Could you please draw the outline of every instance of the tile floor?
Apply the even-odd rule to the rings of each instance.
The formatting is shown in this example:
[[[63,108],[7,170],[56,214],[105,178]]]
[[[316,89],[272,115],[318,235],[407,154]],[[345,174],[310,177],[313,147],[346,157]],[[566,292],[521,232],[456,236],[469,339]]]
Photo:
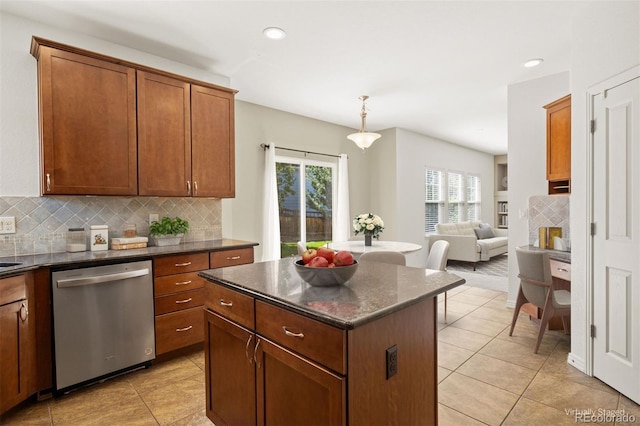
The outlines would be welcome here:
[[[448,322],[444,324],[441,297],[439,315],[439,425],[550,425],[575,424],[575,410],[623,410],[640,421],[640,407],[598,380],[584,375],[566,363],[571,339],[560,332],[546,332],[539,354],[532,354],[537,328],[522,314],[512,337],[507,336],[513,310],[506,308],[505,281],[492,277],[459,273],[467,279],[466,285],[448,292]],[[3,425],[212,425],[205,415],[204,354],[199,351],[95,385],[60,398],[28,404],[0,419]]]

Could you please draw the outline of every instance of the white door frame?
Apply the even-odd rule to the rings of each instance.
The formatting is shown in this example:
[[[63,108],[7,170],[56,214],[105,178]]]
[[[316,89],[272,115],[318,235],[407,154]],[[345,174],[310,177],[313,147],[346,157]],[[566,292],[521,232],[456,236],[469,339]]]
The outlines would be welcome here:
[[[589,129],[588,134],[587,173],[587,180],[586,203],[588,215],[587,226],[588,243],[586,249],[586,283],[587,287],[585,304],[586,308],[586,320],[587,327],[585,327],[587,347],[585,361],[585,373],[593,377],[594,344],[591,335],[591,325],[593,325],[594,313],[594,265],[593,261],[594,239],[591,233],[591,225],[594,221],[594,184],[593,180],[594,176],[594,134]],[[637,65],[590,87],[587,91],[587,125],[590,126],[592,121],[595,117],[594,112],[594,100],[595,96],[607,90],[625,83],[640,75],[640,65]]]

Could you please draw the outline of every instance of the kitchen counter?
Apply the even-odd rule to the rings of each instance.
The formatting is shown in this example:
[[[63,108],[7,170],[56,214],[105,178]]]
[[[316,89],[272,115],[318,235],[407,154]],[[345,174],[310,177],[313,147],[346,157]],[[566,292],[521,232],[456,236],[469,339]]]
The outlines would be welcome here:
[[[361,263],[353,277],[345,285],[330,287],[315,287],[308,284],[301,279],[295,270],[294,262],[296,258],[287,258],[275,261],[264,262],[212,270],[202,271],[200,275],[209,280],[259,299],[271,302],[301,314],[343,329],[351,329],[424,299],[432,297],[463,284],[465,280],[453,274],[432,270],[372,262]]]
[[[259,243],[232,239],[219,239],[206,241],[184,243],[176,245],[159,247],[154,246],[145,248],[125,250],[90,251],[70,253],[66,252],[0,258],[0,262],[20,262],[20,265],[0,268],[0,277],[44,267],[63,267],[69,265],[77,266],[82,263],[88,266],[100,263],[107,263],[111,261],[125,261],[146,259],[157,256],[180,253],[221,250],[252,247]]]

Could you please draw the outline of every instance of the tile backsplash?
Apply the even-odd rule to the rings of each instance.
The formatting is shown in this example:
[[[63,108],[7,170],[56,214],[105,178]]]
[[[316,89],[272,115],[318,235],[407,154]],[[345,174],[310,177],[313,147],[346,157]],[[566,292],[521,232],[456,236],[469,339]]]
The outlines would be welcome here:
[[[531,196],[529,199],[528,211],[529,223],[529,244],[534,245],[539,237],[539,227],[562,227],[562,238],[570,245],[570,195],[547,195],[545,196]]]
[[[168,216],[172,217],[179,216],[189,222],[190,228],[183,240],[187,242],[210,240],[222,238],[222,208],[221,199],[157,197],[101,197],[79,196],[54,196],[49,197],[0,197],[0,216],[15,216],[17,233],[0,235],[0,257],[24,255],[43,254],[66,251],[66,233],[69,228],[84,228],[88,232],[91,225],[109,225],[109,238],[122,237],[125,224],[135,224],[138,235],[147,236],[149,228],[149,214],[156,213],[159,217]]]

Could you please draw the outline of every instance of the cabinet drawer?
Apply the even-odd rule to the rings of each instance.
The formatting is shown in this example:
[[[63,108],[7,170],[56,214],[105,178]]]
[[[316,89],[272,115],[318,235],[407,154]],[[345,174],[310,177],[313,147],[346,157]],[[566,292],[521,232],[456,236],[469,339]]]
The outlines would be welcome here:
[[[204,310],[201,306],[189,309],[157,316],[155,319],[156,343],[156,355],[158,355],[204,341]]]
[[[337,328],[260,301],[256,301],[256,330],[259,334],[332,369],[341,374],[346,374],[346,331]]]
[[[205,287],[205,303],[206,307],[219,314],[229,319],[234,321],[247,328],[253,329],[255,325],[254,298],[237,292],[217,284],[208,283]]]
[[[159,296],[184,291],[196,289],[204,287],[204,279],[198,276],[198,272],[190,272],[190,273],[170,275],[162,277],[158,277],[154,279],[154,292],[155,296]]]
[[[155,307],[155,314],[158,315],[165,314],[171,312],[187,309],[199,306],[203,306],[204,296],[204,289],[198,289],[194,290],[188,291],[157,297],[154,299]]]
[[[154,277],[170,275],[204,270],[209,268],[209,260],[208,253],[197,253],[195,254],[185,254],[162,257],[155,258],[153,263]]]
[[[5,278],[0,280],[0,305],[11,303],[16,301],[21,300],[26,298],[26,280],[24,275],[12,276],[14,277]]]
[[[252,263],[254,262],[254,252],[253,248],[243,248],[241,249],[225,250],[210,252],[210,268],[217,268],[236,265]]]
[[[550,258],[550,263],[552,277],[553,276],[567,281],[571,281],[571,264],[551,259]]]

